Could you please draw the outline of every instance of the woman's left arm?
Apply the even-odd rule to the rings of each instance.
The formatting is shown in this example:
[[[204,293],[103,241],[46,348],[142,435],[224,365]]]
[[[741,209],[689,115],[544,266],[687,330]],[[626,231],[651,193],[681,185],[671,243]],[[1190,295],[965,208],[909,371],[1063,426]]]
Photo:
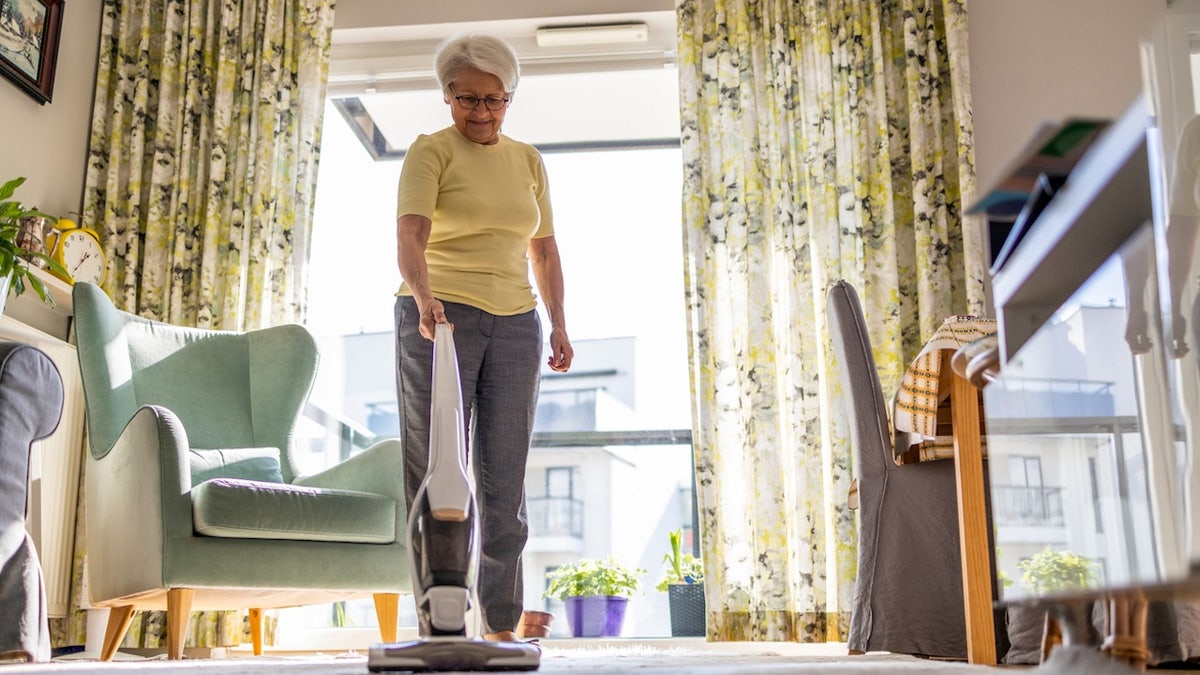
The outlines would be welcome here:
[[[551,323],[549,366],[556,372],[568,372],[573,358],[573,351],[565,326],[564,299],[564,288],[561,261],[555,238],[551,236],[531,239],[529,246],[529,253],[536,283]]]

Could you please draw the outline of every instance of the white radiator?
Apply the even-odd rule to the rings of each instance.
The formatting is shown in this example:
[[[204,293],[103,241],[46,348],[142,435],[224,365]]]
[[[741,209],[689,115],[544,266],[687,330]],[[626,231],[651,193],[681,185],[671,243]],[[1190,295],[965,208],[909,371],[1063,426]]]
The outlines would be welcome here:
[[[0,318],[0,339],[19,341],[34,345],[46,353],[54,362],[62,377],[64,389],[64,406],[58,427],[51,436],[34,444],[30,464],[29,516],[27,526],[38,552],[45,579],[49,616],[59,618],[68,615],[75,537],[76,509],[81,466],[84,455],[84,405],[76,351],[73,344],[41,332],[6,315]]]

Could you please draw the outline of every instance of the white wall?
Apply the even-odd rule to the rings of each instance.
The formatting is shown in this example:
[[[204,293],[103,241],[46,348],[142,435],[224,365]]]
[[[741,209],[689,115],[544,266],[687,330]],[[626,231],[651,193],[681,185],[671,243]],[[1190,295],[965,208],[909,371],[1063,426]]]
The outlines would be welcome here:
[[[0,183],[19,176],[28,178],[14,196],[23,204],[57,216],[81,209],[98,46],[101,0],[70,0],[64,3],[61,35],[51,102],[42,105],[6,79],[0,78],[0,171]]]

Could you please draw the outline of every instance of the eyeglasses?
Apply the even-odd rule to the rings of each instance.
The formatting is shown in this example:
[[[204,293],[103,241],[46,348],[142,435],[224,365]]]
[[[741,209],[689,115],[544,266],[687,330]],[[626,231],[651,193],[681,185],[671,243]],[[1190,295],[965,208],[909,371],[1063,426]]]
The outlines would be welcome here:
[[[506,106],[510,99],[501,97],[489,97],[483,98],[471,95],[457,95],[453,97],[462,109],[470,111],[475,110],[480,103],[483,103],[487,110],[494,112],[500,111]]]

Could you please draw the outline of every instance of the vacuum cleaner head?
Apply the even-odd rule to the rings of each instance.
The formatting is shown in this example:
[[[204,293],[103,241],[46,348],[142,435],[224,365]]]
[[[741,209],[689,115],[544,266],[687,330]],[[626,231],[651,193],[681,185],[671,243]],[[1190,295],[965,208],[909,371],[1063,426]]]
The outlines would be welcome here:
[[[449,638],[426,638],[405,642],[372,645],[368,654],[368,668],[371,672],[398,671],[424,672],[437,671],[528,671],[538,670],[540,663],[540,648],[533,644],[517,642],[490,642],[478,639],[453,637]]]

